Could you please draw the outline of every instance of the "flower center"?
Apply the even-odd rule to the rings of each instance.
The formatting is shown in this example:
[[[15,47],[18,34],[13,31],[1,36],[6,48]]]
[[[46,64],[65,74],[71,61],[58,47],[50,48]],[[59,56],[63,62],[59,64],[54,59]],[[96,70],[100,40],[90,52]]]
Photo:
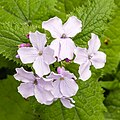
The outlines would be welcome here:
[[[35,80],[34,83],[36,86],[38,84],[37,80]]]
[[[88,55],[88,56],[89,61],[92,57],[91,55]]]
[[[63,76],[62,78],[61,76],[60,80],[64,80]]]
[[[41,56],[43,53],[41,50],[38,54]]]
[[[65,38],[68,37],[64,34],[62,34],[61,38]]]

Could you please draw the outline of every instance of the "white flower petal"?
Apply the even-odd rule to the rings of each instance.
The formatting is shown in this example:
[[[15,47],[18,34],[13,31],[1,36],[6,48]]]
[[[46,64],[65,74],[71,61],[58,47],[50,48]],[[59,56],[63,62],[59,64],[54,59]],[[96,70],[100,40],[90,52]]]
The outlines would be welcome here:
[[[54,79],[50,78],[47,78],[47,75],[46,78],[41,78],[45,81],[52,81]]]
[[[102,52],[98,51],[98,52],[94,54],[94,55],[91,59],[92,64],[96,69],[103,68],[106,62],[106,54]]]
[[[53,101],[46,101],[45,105],[50,105],[55,101],[51,100]]]
[[[39,56],[39,58],[38,56],[33,64],[33,68],[35,69],[36,74],[40,77],[44,76],[42,75],[46,75],[51,72],[50,71],[49,65],[47,65],[44,61],[43,57],[41,56]]]
[[[48,64],[49,65],[55,62],[56,60],[54,56],[54,50],[49,47],[46,47],[43,52],[43,58],[47,65]]]
[[[30,31],[29,35],[30,41],[32,44],[32,46],[36,48],[37,50],[42,51],[47,41],[46,39],[46,35],[37,31],[35,33],[31,33]]]
[[[73,39],[67,38],[66,39],[62,39],[60,40],[61,46],[60,55],[60,59],[63,60],[66,58],[71,59],[69,60],[73,59],[73,54],[74,50],[76,47],[73,41],[71,40]]]
[[[49,82],[42,81],[41,85],[43,82],[44,82],[44,85],[42,85],[45,90],[50,91],[54,88],[53,87],[52,82]]]
[[[57,74],[53,72],[51,72],[49,76],[46,77],[49,79],[51,79],[56,80],[60,78],[62,76],[59,74]]]
[[[87,61],[87,62],[80,65],[79,69],[80,79],[84,81],[88,80],[91,76],[91,71],[88,69],[90,69],[90,65],[91,65],[90,61]]]
[[[16,68],[17,75],[16,73],[14,76],[14,78],[19,81],[26,82],[33,82],[35,80],[35,76],[34,76],[33,72],[29,72],[27,71],[22,67],[20,68]]]
[[[85,63],[88,59],[88,52],[86,48],[82,48],[78,47],[74,50],[76,51],[74,52],[76,56],[74,60],[75,63],[80,64]]]
[[[82,22],[78,19],[76,18],[78,17],[73,16],[71,17],[69,17],[69,18],[65,24],[63,26],[65,33],[66,36],[69,37],[73,37],[80,32],[81,32],[82,24]]]
[[[38,83],[38,86],[40,86],[46,90],[48,91],[52,90],[53,86],[52,85],[52,81],[45,81],[45,78],[39,78],[41,79],[37,79]]]
[[[42,24],[42,28],[44,28],[44,29],[49,31],[51,34],[53,38],[60,38],[64,32],[63,33],[62,23],[61,19],[57,17],[55,17],[48,20],[49,21],[44,21]]]
[[[22,62],[22,63],[26,64],[29,63],[33,63],[38,55],[38,52],[35,48],[31,47],[21,47],[23,48],[19,48],[17,52],[18,52],[18,56],[19,55]]]
[[[60,90],[60,80],[57,80],[52,83],[53,85],[53,87],[52,91],[51,91],[54,96],[54,98],[59,98],[63,97],[63,96]]]
[[[71,98],[61,98],[60,100],[64,107],[65,106],[67,108],[71,108],[76,106],[70,102],[73,102],[73,99]]]
[[[32,83],[21,83],[19,87],[18,88],[18,92],[25,98],[27,98],[34,95],[34,84]]]
[[[93,33],[91,33],[91,38],[88,42],[88,47],[89,45],[88,52],[90,54],[92,54],[97,52],[101,45],[100,41],[98,37],[98,36]]]
[[[52,41],[50,45],[50,48],[54,50],[54,57],[58,57],[59,60],[60,52],[61,48],[60,39],[56,39]]]
[[[76,79],[76,76],[72,73],[71,73],[68,71],[64,71],[63,74],[63,76],[71,79],[72,78]]]
[[[78,86],[76,82],[72,79],[66,78],[63,79],[65,80],[61,80],[60,85],[60,89],[63,96],[68,97],[74,96],[77,92],[78,90]]]
[[[65,70],[65,68],[63,67],[58,67],[57,70],[57,72],[63,76],[71,79],[72,78],[76,79],[76,78],[74,74],[69,72],[70,71]]]
[[[48,105],[51,104],[54,98],[50,91],[45,90],[45,89],[37,85],[36,84],[34,91],[35,93],[35,97],[39,103]]]
[[[73,98],[69,98],[69,99],[72,103],[76,103],[75,102]]]

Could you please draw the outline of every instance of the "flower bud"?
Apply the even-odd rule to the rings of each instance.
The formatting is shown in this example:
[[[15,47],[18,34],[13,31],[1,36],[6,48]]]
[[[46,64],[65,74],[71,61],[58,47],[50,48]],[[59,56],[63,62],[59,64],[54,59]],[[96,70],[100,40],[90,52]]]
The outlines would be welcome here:
[[[71,60],[67,58],[65,60],[66,62],[70,62]]]
[[[62,67],[58,67],[57,69],[57,73],[60,74],[62,74],[65,69]]]
[[[30,47],[32,45],[30,43],[26,43],[26,47]]]
[[[63,68],[59,67],[57,69],[58,74],[60,74],[62,69]]]
[[[23,47],[26,47],[26,43],[23,43],[17,46],[20,48]]]
[[[29,40],[29,34],[28,34],[26,36]]]
[[[20,56],[18,54],[14,57],[19,58],[20,58]]]
[[[30,47],[32,45],[29,43],[23,43],[17,46],[20,48],[25,47]]]

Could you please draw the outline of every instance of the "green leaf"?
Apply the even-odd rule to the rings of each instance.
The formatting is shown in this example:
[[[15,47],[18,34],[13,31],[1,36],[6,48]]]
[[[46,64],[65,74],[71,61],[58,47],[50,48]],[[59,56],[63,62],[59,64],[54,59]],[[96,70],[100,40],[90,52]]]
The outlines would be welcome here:
[[[120,89],[120,63],[117,68],[116,73],[107,74],[104,76],[103,77],[100,82],[101,87],[106,88],[104,89],[111,90]]]
[[[47,19],[52,16],[55,16],[56,11],[58,14],[59,12],[56,8],[55,10],[56,3],[57,5],[57,0],[28,0],[1,0],[0,3],[0,21],[3,22],[23,22],[29,25],[36,23],[40,24],[41,22],[42,21]]]
[[[59,10],[65,13],[69,14],[71,12],[75,11],[76,8],[83,5],[84,2],[84,4],[88,1],[86,0],[82,1],[84,0],[59,0],[57,4],[58,7],[59,5],[58,9],[59,7]]]
[[[28,120],[26,119],[31,120],[33,120],[34,115],[33,117],[32,111],[30,106],[29,101],[26,100],[21,97],[17,91],[17,88],[18,84],[16,80],[13,80],[15,79],[11,76],[8,76],[8,78],[3,80],[0,80],[0,99],[1,97],[0,102],[0,119],[3,120]]]
[[[115,81],[100,81],[100,83],[102,87],[107,89],[108,90],[112,90],[120,88],[120,82],[117,80],[113,80]]]
[[[103,71],[104,72],[110,73],[112,69],[113,70],[114,70],[115,72],[118,65],[120,60],[120,33],[119,35],[120,29],[120,7],[116,9],[115,17],[112,22],[109,23],[108,27],[109,28],[105,30],[104,35],[105,35],[102,40],[102,49],[107,55],[107,62],[105,67]],[[107,45],[105,42],[107,39]]]
[[[30,31],[36,32],[34,31],[38,28],[35,26],[30,26],[22,24],[18,24],[6,23],[0,23],[0,54],[1,54],[10,60],[16,61],[17,63],[21,63],[19,59],[15,58],[16,54],[17,54],[18,46],[19,44],[24,43],[28,43],[29,41],[26,36]]]
[[[106,99],[105,98],[105,102],[104,102],[108,110],[105,114],[105,120],[119,120],[120,118],[120,89],[116,89],[112,91],[110,91],[110,92]]]
[[[115,0],[108,0],[110,1],[106,0],[88,0],[88,1],[85,6],[84,6],[77,8],[75,12],[70,14],[74,15],[79,17],[78,18],[82,20],[82,26],[83,24],[82,31],[82,32],[74,38],[74,40],[76,43],[76,44],[80,45],[85,43],[86,44],[85,42],[81,42],[79,41],[88,41],[89,38],[91,33],[95,33],[99,35],[101,35],[103,32],[108,23],[112,16],[113,12],[112,12],[115,6],[114,1]]]
[[[106,77],[102,79],[106,81],[100,81],[101,86],[104,88],[105,88],[106,92],[105,93],[106,98],[104,102],[105,106],[106,106],[107,110],[105,113],[105,120],[119,120],[120,116],[120,63],[117,70],[117,72],[111,75],[110,74],[106,75]]]
[[[18,66],[19,65],[15,65],[17,64],[11,60],[10,62],[8,59],[4,59],[6,58],[1,55],[0,56],[0,70],[2,67],[11,69],[11,70]]]

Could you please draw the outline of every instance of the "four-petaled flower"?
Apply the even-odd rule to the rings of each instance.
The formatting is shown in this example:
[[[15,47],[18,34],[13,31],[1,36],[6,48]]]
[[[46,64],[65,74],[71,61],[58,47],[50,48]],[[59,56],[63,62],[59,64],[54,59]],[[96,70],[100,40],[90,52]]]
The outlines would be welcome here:
[[[16,72],[17,72],[14,76],[15,79],[19,81],[23,81],[22,82],[18,88],[18,92],[25,98],[27,98],[31,96],[35,96],[35,97],[39,103],[49,105],[53,102],[54,98],[54,97],[50,91],[51,91],[52,87],[52,83],[50,82],[51,80],[46,79],[41,77],[41,78],[37,76],[34,75],[33,72],[29,72],[25,70],[23,69],[25,68],[16,68]]]
[[[106,54],[100,51],[97,50],[100,48],[101,44],[99,39],[98,36],[92,33],[91,36],[91,38],[88,42],[88,47],[89,45],[88,49],[84,48],[77,47],[75,50],[75,53],[76,57],[74,61],[76,63],[80,64],[79,70],[80,78],[81,79],[85,81],[85,80],[89,79],[91,75],[90,66],[93,65],[96,69],[103,68],[106,62]]]
[[[81,32],[82,22],[74,16],[70,17],[69,18],[65,24],[63,25],[62,26],[62,22],[60,18],[56,17],[49,19],[48,21],[44,21],[42,24],[42,28],[44,28],[44,29],[49,31],[51,34],[53,38],[54,38],[56,39],[52,41],[50,47],[55,51],[54,56],[56,56],[58,59],[58,61],[65,60],[63,59],[67,58],[71,60],[73,57],[73,52],[76,46],[75,45],[71,38],[72,37],[74,37],[77,33]]]
[[[53,79],[52,86],[53,84],[53,88],[52,91],[51,91],[55,98],[69,97],[73,96],[77,93],[78,89],[78,86],[76,82],[75,81],[76,78],[72,72],[71,74],[68,70],[67,72],[63,67],[61,68],[59,67],[57,68],[58,74],[57,74],[53,72],[51,72],[49,76],[46,77],[49,79]]]
[[[37,31],[34,33],[29,33],[29,38],[31,43],[33,47],[23,47],[18,49],[18,54],[20,57],[21,61],[25,64],[29,63],[33,63],[33,68],[34,68],[37,75],[39,75],[39,77],[43,77],[41,76],[46,75],[51,72],[50,71],[49,65],[55,62],[54,53],[54,52],[49,46],[45,47],[46,41],[47,43],[46,36],[46,35],[41,33]]]

